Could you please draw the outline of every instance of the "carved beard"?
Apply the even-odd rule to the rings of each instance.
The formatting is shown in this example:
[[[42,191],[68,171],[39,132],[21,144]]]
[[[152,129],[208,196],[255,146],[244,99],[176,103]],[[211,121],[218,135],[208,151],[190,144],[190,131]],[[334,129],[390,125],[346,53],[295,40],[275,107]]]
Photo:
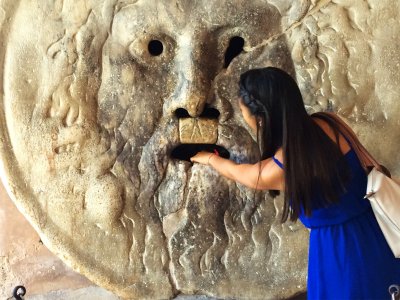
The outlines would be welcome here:
[[[129,181],[134,183],[132,198],[125,200],[125,217],[128,217],[133,208],[137,212],[136,217],[142,219],[152,238],[143,241],[141,256],[147,254],[146,248],[151,248],[155,246],[167,245],[172,269],[179,268],[185,269],[183,274],[199,274],[217,268],[222,268],[221,262],[223,255],[225,267],[236,264],[240,252],[235,251],[233,256],[227,249],[229,241],[228,234],[237,234],[238,227],[250,230],[260,216],[254,215],[257,203],[261,196],[246,188],[222,177],[210,167],[170,158],[171,152],[179,144],[178,119],[161,118],[157,128],[148,141],[138,153],[128,153],[122,150],[116,162],[121,163],[129,176]],[[230,123],[219,126],[217,144],[231,150],[231,157],[239,161],[249,157],[254,160],[255,146],[254,141],[245,129]],[[127,148],[125,143],[121,143],[128,149],[136,148],[131,145]],[[204,261],[207,253],[208,260]],[[253,148],[247,146],[252,144]]]

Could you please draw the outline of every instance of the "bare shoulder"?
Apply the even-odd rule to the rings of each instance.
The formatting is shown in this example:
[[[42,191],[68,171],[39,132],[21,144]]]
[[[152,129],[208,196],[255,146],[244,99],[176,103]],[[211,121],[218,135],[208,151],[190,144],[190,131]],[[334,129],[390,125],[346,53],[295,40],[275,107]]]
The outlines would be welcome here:
[[[261,162],[260,185],[260,189],[283,190],[284,188],[284,171],[271,157],[262,161]],[[283,163],[283,153],[282,149],[279,149],[274,156],[279,162]],[[268,188],[266,184],[264,184],[268,182]]]
[[[328,136],[331,139],[337,144],[336,137],[334,130],[328,123],[321,119],[317,118],[313,118],[313,120]],[[339,134],[339,146],[341,150],[342,153],[346,153],[350,150],[350,146],[346,140],[343,136],[344,135]]]

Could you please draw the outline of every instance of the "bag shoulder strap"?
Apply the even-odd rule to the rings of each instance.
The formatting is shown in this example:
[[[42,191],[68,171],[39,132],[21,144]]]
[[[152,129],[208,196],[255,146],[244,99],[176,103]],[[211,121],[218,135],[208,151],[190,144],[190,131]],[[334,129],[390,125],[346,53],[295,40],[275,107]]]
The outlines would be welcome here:
[[[321,119],[334,126],[338,130],[340,134],[342,134],[356,154],[359,159],[362,166],[367,173],[369,172],[369,167],[373,166],[379,170],[379,171],[384,172],[381,165],[375,159],[361,143],[356,135],[352,129],[337,115],[333,113],[327,112],[320,112],[312,114],[312,117],[316,117]]]

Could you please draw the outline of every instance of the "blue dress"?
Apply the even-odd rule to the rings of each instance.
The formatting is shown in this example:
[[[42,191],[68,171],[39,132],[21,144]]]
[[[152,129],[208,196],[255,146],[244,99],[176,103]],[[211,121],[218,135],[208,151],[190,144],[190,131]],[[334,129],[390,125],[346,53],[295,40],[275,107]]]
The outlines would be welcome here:
[[[347,186],[347,190],[340,198],[340,202],[328,207],[312,210],[311,216],[300,215],[300,219],[305,226],[311,229],[310,234],[307,294],[308,299],[323,300],[390,299],[388,291],[389,286],[393,284],[400,284],[400,259],[395,258],[385,239],[375,218],[369,201],[364,199],[367,183],[367,177],[354,151],[350,150],[342,159],[346,159],[351,172],[351,178]]]

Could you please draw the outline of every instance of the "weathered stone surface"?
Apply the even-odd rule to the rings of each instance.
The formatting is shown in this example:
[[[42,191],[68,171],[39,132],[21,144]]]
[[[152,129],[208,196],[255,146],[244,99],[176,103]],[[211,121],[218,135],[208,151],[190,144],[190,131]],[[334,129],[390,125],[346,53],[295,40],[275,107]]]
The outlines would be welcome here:
[[[55,290],[76,290],[87,287],[93,284],[83,276],[79,275],[69,268],[58,258],[53,255],[43,244],[38,235],[19,211],[7,196],[3,187],[0,183],[0,283],[0,299],[6,299],[10,297],[15,286],[23,284],[27,289],[27,294],[31,300],[32,295],[45,295]]]
[[[216,144],[218,137],[218,122],[212,119],[198,118],[181,118],[179,121],[179,126],[180,142],[183,144]]]
[[[348,118],[365,142],[382,161],[398,173],[400,160],[396,145],[400,139],[399,126],[399,43],[399,4],[388,0],[294,1],[184,1],[74,0],[54,1],[2,0],[0,4],[0,67],[0,151],[2,159],[1,174],[15,203],[34,226],[47,246],[72,267],[96,283],[127,299],[169,299],[179,291],[185,294],[201,293],[220,298],[251,299],[274,299],[287,297],[305,289],[308,232],[298,224],[279,224],[281,199],[272,200],[264,193],[253,191],[223,178],[209,168],[170,158],[170,154],[180,143],[178,109],[185,109],[190,117],[199,118],[206,106],[219,110],[217,144],[229,150],[231,159],[240,162],[256,162],[258,155],[257,145],[241,117],[237,101],[237,81],[240,73],[250,68],[271,65],[281,67],[296,76],[310,111],[332,108]],[[245,49],[233,58],[226,54],[233,37],[242,37]],[[373,147],[377,136],[384,147]]]

